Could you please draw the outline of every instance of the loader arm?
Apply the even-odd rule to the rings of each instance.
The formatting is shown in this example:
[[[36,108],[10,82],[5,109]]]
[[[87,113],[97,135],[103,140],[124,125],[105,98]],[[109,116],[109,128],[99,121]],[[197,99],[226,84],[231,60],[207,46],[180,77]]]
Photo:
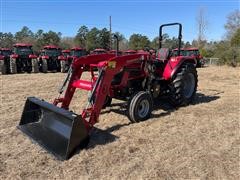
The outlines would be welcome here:
[[[64,96],[59,98],[55,99],[53,104],[57,105],[61,103],[60,107],[68,110],[74,93],[77,88],[91,91],[91,95],[94,96],[94,101],[89,100],[88,105],[81,114],[84,121],[87,129],[90,130],[97,121],[98,123],[98,118],[107,95],[110,94],[111,83],[115,75],[118,74],[123,67],[130,65],[142,59],[146,59],[148,54],[137,54],[121,56],[117,56],[113,54],[101,54],[99,55],[92,55],[78,58],[73,62],[72,67],[72,74],[65,92]],[[91,66],[97,67],[100,71],[98,77],[92,77],[92,80],[90,81],[81,80],[81,76],[84,71],[89,71],[93,74]]]

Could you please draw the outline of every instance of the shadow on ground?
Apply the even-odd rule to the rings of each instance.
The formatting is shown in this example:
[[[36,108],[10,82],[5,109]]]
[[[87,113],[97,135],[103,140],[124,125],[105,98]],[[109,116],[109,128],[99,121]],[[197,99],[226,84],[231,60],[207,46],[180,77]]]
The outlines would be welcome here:
[[[117,130],[118,130],[123,127],[130,125],[132,123],[126,123],[124,124],[119,124],[108,128],[104,130],[98,129],[100,128],[94,128],[91,134],[90,140],[87,149],[93,148],[99,145],[104,145],[113,142],[119,138],[111,133]],[[161,109],[164,111],[158,114],[152,114],[151,118],[157,118],[169,115],[177,109],[170,104],[166,98],[163,98],[156,101],[155,102],[154,106],[154,110],[158,110]],[[101,114],[103,114],[112,112],[117,113],[123,115],[127,115],[127,103],[125,102],[122,102],[118,103],[112,103],[110,108],[108,108],[105,110],[103,110]],[[189,105],[195,105],[203,103],[208,103],[216,100],[220,98],[220,96],[212,95],[208,96],[201,93],[197,93],[195,98],[193,102]],[[80,149],[75,153],[78,154],[80,150]]]
[[[90,149],[94,148],[99,145],[105,145],[113,142],[117,140],[119,137],[112,134],[112,132],[118,130],[123,127],[126,126],[127,126],[131,123],[124,123],[126,124],[121,124],[115,125],[106,129],[107,130],[102,130],[98,128],[95,127],[92,131],[92,132],[89,138],[84,141],[76,150],[73,154],[73,156],[79,154],[82,149],[87,148],[85,149]]]
[[[178,109],[170,104],[167,98],[160,98],[154,101],[154,110],[158,110],[161,109],[165,111],[163,112],[162,112],[159,114],[154,114],[152,117],[156,118],[168,115],[172,112]],[[128,116],[127,115],[127,102],[122,102],[120,103],[112,103],[110,108],[106,109],[108,110],[104,110],[100,113],[103,114],[113,112],[119,114]],[[195,105],[204,103],[208,103],[216,100],[220,98],[220,96],[216,95],[207,95],[197,92],[193,102],[189,105]]]

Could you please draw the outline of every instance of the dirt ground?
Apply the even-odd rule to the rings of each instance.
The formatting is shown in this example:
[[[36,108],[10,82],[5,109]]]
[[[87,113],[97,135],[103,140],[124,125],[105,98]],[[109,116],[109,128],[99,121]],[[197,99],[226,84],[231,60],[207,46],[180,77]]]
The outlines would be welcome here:
[[[220,67],[207,67],[198,69],[199,79],[199,86],[195,101],[190,106],[174,109],[166,102],[161,102],[156,106],[151,119],[142,123],[131,124],[125,115],[124,102],[114,100],[112,106],[102,111],[100,120],[92,134],[90,142],[87,148],[77,153],[68,161],[58,161],[50,154],[34,143],[17,129],[24,103],[27,96],[36,96],[51,102],[57,95],[57,89],[64,77],[62,73],[1,75],[1,91],[0,147],[0,179],[125,179],[240,179],[240,161],[239,157],[240,143],[239,129],[240,121],[240,68]],[[71,107],[76,112],[80,112],[86,101],[86,92],[79,91]]]

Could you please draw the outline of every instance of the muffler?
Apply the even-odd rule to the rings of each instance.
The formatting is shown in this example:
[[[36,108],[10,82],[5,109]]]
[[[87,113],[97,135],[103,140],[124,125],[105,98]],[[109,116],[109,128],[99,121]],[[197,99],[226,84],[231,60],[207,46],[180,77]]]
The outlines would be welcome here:
[[[74,113],[58,107],[54,105],[34,97],[28,97],[26,102],[18,128],[36,142],[59,159],[64,160],[69,159],[76,149],[84,144],[88,139],[88,132],[85,126],[81,116]]]

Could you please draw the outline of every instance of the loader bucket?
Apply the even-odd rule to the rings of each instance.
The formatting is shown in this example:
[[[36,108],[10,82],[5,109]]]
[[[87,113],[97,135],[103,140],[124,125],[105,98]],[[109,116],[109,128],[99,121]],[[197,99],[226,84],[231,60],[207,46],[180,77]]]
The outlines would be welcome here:
[[[28,97],[26,102],[18,128],[36,142],[59,159],[64,160],[68,159],[73,154],[74,150],[78,147],[88,138],[88,134],[81,116],[77,115],[74,113],[58,107],[54,105],[34,97]]]

